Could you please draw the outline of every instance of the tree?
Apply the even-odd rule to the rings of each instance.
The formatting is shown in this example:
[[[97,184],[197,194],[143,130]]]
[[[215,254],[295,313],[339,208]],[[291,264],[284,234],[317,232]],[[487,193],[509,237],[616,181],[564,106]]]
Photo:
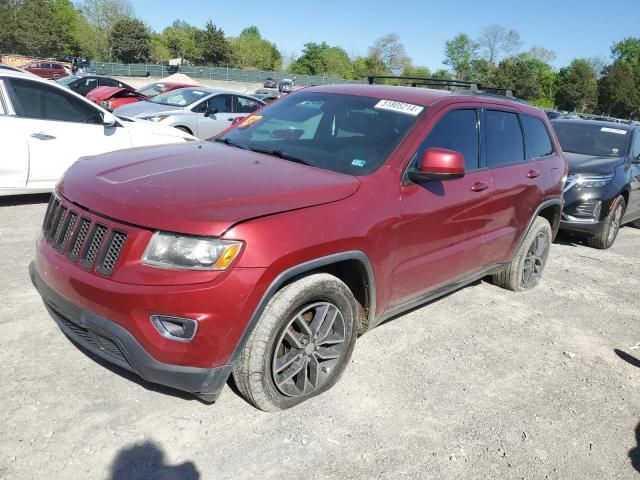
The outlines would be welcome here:
[[[537,59],[530,58],[526,55],[522,54],[515,57],[509,57],[500,62],[495,72],[494,80],[496,86],[516,90],[518,97],[540,106],[551,107],[554,102],[554,97],[557,77],[556,73],[550,65]]]
[[[556,53],[553,51],[540,46],[532,46],[528,51],[523,53],[522,56],[525,58],[536,60],[549,64],[555,61],[557,57]]]
[[[62,31],[62,27],[56,20],[54,11],[51,4],[44,0],[25,0],[17,11],[15,27],[16,28],[15,45],[18,53],[37,56],[49,56],[57,54],[63,50],[65,33]]]
[[[209,19],[204,30],[198,30],[195,35],[195,39],[201,51],[201,56],[204,63],[208,65],[224,65],[228,63],[231,57],[231,48],[229,43],[225,37],[223,29],[219,28]]]
[[[121,19],[113,27],[109,35],[109,42],[112,53],[116,58],[124,63],[141,63],[146,62],[149,58],[151,47],[151,37],[148,29],[142,21],[135,19]]]
[[[445,47],[445,57],[444,64],[450,66],[453,70],[456,79],[465,81],[472,80],[473,74],[472,61],[477,58],[478,45],[466,34],[458,34],[453,39],[446,42]]]
[[[521,48],[522,44],[519,33],[514,30],[509,30],[499,25],[494,24],[484,28],[481,32],[477,42],[479,48],[484,59],[493,64],[499,61],[503,56],[507,56],[512,54]]]
[[[370,65],[373,69],[372,73],[379,74],[383,72],[389,72],[396,75],[402,72],[405,67],[411,65],[411,60],[405,50],[404,46],[399,40],[399,36],[393,32],[377,39],[369,49],[368,55],[370,59]]]
[[[80,47],[78,39],[78,28],[80,19],[80,15],[78,11],[70,0],[50,0],[50,4],[52,8],[55,22],[60,32],[61,40],[63,45],[61,53],[68,55],[78,55],[80,52]]]
[[[0,0],[0,24],[3,28],[0,28],[0,52],[18,53],[17,28],[17,14],[20,6],[18,0]]]
[[[155,33],[151,35],[150,44],[151,44],[150,55],[150,61],[152,62],[159,63],[167,60],[171,58],[171,53],[166,45],[165,40],[162,34]]]
[[[409,65],[405,67],[402,73],[402,76],[413,77],[420,77],[427,78],[431,77],[431,71],[426,67],[421,67]]]
[[[621,118],[640,118],[640,78],[638,69],[619,59],[611,65],[607,67],[603,70],[603,75],[599,81],[598,108],[605,114]]]
[[[555,96],[556,104],[560,109],[564,110],[584,112],[592,112],[597,102],[597,82],[596,75],[591,64],[585,59],[575,59],[568,67],[560,69],[558,76],[558,85]]]
[[[194,63],[203,63],[203,54],[201,46],[197,42],[196,37],[198,30],[197,28],[184,21],[179,20],[175,20],[170,27],[165,28],[162,34],[164,39],[164,42],[172,58],[178,58],[185,59]]]
[[[622,61],[628,64],[634,68],[636,67],[640,67],[640,38],[628,37],[621,41],[614,44],[611,48],[612,57],[613,59]]]
[[[80,9],[90,25],[104,32],[110,31],[117,22],[123,19],[134,17],[134,10],[130,0],[85,0],[80,6]]]
[[[308,42],[304,47],[301,56],[294,60],[289,67],[289,71],[300,74],[313,75],[334,76],[344,78],[355,78],[355,72],[354,66],[348,55],[342,48],[329,46],[325,41],[320,44],[313,42]]]
[[[240,68],[245,67],[253,67],[264,70],[280,70],[282,65],[282,57],[276,45],[262,38],[258,28],[254,26],[243,29],[239,36],[230,41],[231,47],[231,58],[233,65]]]

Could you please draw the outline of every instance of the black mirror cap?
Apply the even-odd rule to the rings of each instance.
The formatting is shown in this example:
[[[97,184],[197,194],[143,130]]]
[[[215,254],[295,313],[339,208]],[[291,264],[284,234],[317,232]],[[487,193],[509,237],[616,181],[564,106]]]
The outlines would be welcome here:
[[[214,115],[218,113],[218,109],[216,108],[212,108],[214,109],[208,109],[205,113],[205,117],[207,117],[211,115]]]

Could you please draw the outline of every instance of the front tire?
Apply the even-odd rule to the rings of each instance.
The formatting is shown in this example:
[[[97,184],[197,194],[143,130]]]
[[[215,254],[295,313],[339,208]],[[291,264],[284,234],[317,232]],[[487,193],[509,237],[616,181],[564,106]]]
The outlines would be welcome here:
[[[550,224],[544,217],[537,217],[511,262],[500,271],[492,276],[493,283],[501,287],[514,291],[520,291],[532,289],[539,283],[547,260],[550,246],[553,238]]]
[[[331,388],[338,380],[346,368],[354,348],[357,334],[357,302],[345,283],[330,274],[320,273],[305,277],[284,287],[272,297],[250,336],[238,362],[233,366],[233,377],[240,392],[247,401],[263,411],[275,412],[290,408]]]
[[[619,196],[614,200],[614,202],[599,234],[588,238],[587,242],[591,246],[598,249],[608,249],[613,245],[617,237],[620,228],[622,224],[622,220],[626,205],[624,198],[625,197]]]

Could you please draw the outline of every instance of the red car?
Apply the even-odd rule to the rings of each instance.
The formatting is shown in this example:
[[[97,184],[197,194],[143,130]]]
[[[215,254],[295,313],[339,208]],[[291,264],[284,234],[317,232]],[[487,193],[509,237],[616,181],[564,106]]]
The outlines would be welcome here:
[[[27,65],[21,68],[27,71],[43,78],[56,80],[64,77],[68,76],[68,73],[62,64],[58,63],[46,62],[35,62]]]
[[[121,88],[115,88],[103,87],[92,90],[87,96],[88,99],[108,110],[112,111],[121,106],[139,101],[147,101],[154,96],[171,91],[176,89],[196,86],[190,84],[163,82],[154,82],[136,90]]]
[[[269,411],[284,410],[332,387],[348,365],[358,335],[405,311],[489,275],[496,284],[518,292],[538,285],[560,220],[566,162],[544,111],[516,101],[477,94],[392,86],[332,85],[302,90],[272,103],[215,141],[112,152],[79,162],[67,170],[48,206],[30,274],[50,313],[66,335],[100,357],[155,382],[191,392],[210,402],[217,398],[231,373],[240,392],[256,407]]]

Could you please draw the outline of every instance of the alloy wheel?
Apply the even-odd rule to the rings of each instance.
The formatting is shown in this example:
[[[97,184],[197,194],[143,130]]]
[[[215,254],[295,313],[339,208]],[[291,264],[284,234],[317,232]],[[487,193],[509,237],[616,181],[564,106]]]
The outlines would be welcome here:
[[[278,390],[286,396],[296,397],[308,394],[320,388],[331,376],[345,348],[345,322],[342,314],[337,306],[329,302],[324,301],[306,305],[296,313],[281,332],[276,343],[272,363],[272,378]]]
[[[622,204],[618,203],[614,212],[613,218],[609,228],[607,242],[610,244],[612,244],[617,234],[621,224],[622,216],[623,211]]]
[[[523,269],[522,281],[523,285],[528,285],[537,280],[541,275],[544,265],[549,244],[546,234],[543,232],[539,232],[530,246],[525,258]]]

